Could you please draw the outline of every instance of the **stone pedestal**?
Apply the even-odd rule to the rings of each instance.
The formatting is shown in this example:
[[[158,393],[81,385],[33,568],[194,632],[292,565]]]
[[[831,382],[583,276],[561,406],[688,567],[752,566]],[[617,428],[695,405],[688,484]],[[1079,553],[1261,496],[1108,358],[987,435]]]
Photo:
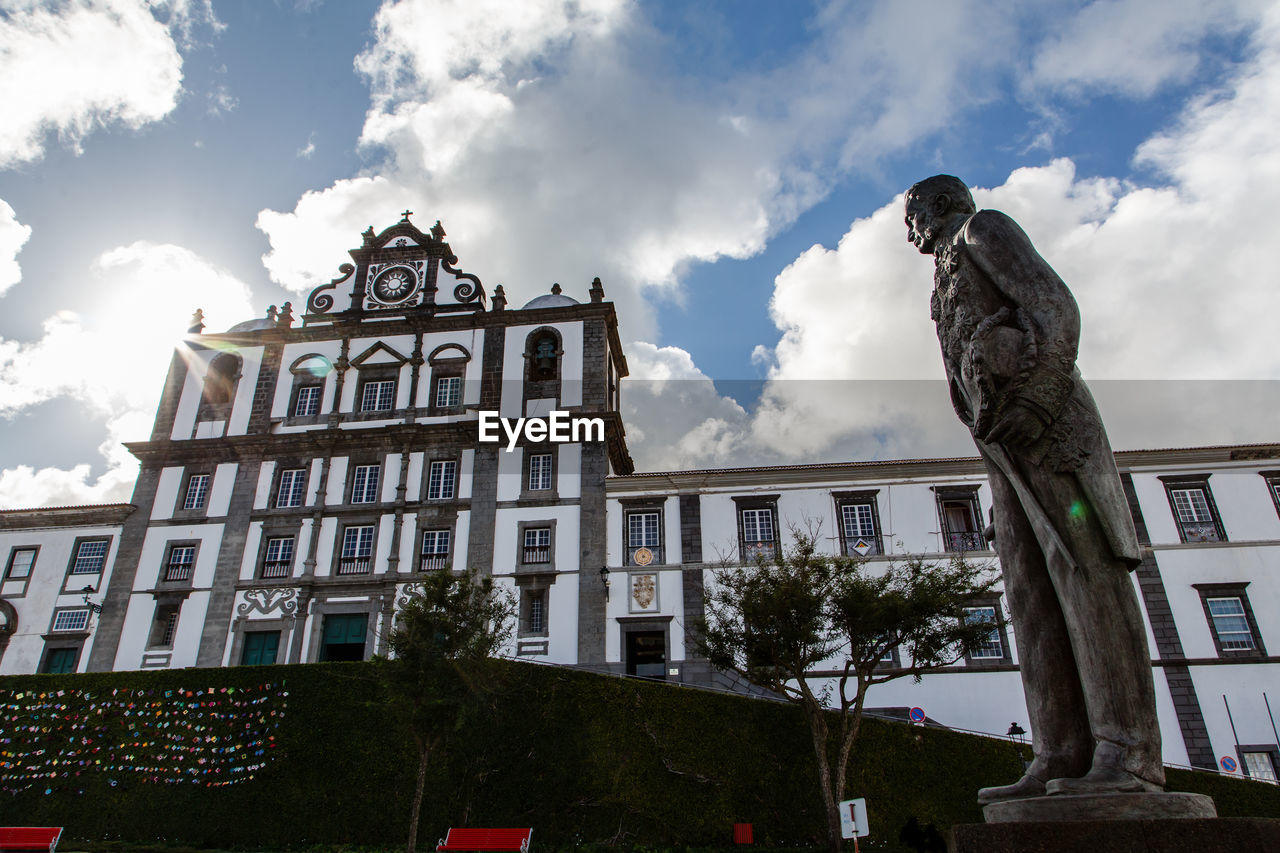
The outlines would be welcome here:
[[[948,853],[1117,853],[1273,853],[1280,850],[1280,820],[1260,818],[1184,818],[1168,819],[1077,820],[1049,822],[1017,822],[955,825],[948,834]]]
[[[1188,818],[1207,819],[1217,817],[1217,812],[1211,798],[1202,794],[1170,792],[1118,793],[1083,795],[1056,795],[1010,800],[985,806],[983,812],[986,823],[1035,822],[1146,820],[1183,819]]]

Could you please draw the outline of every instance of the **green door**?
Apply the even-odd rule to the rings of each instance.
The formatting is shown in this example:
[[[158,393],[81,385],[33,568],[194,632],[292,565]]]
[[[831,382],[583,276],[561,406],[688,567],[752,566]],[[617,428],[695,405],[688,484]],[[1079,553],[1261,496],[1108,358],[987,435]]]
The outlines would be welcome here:
[[[358,661],[364,659],[365,646],[368,618],[367,614],[326,615],[324,623],[323,638],[320,661]]]
[[[53,648],[46,652],[45,664],[42,671],[46,673],[70,673],[75,671],[77,648]]]
[[[246,632],[241,661],[241,665],[267,665],[276,663],[280,636],[280,631],[262,632]]]

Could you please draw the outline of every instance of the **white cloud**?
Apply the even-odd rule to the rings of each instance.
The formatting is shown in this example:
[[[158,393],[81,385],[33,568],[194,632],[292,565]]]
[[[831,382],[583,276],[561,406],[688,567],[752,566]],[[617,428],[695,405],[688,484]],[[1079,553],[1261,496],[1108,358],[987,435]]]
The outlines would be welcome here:
[[[1079,178],[1070,160],[1015,170],[1001,186],[974,191],[978,206],[1003,210],[1015,218],[1072,289],[1083,313],[1080,366],[1094,386],[1117,448],[1271,440],[1280,404],[1280,352],[1275,349],[1272,319],[1280,313],[1280,293],[1266,274],[1273,245],[1268,201],[1280,193],[1280,155],[1272,142],[1280,133],[1280,12],[1255,36],[1255,54],[1218,99],[1190,103],[1176,127],[1140,146],[1135,160],[1167,177],[1166,186],[1140,187],[1112,177]],[[973,451],[948,406],[936,336],[927,310],[934,264],[905,242],[901,196],[851,226],[835,249],[812,246],[778,275],[770,308],[781,335],[760,404],[749,419],[693,425],[685,437],[696,452],[680,460],[694,466],[722,464],[728,447],[738,456],[763,462],[965,454]],[[680,436],[663,435],[664,443],[679,448]]]
[[[874,158],[909,144],[991,93],[984,80],[1014,26],[977,3],[938,11],[937,25],[920,32],[917,17],[898,3],[876,3],[861,14],[830,15],[814,23],[814,48],[770,70],[716,82],[679,75],[639,8],[623,2],[544,0],[512,6],[433,0],[385,2],[376,19],[374,43],[356,62],[370,81],[372,102],[361,139],[367,152],[385,151],[386,160],[369,173],[304,196],[292,212],[262,211],[258,223],[272,244],[265,261],[273,280],[298,291],[328,280],[361,229],[388,226],[406,203],[429,220],[442,217],[464,266],[492,286],[502,282],[515,306],[558,281],[579,297],[595,274],[601,276],[630,337],[652,335],[652,298],[680,298],[680,275],[691,263],[748,257],[824,195],[841,170],[871,168]],[[900,49],[907,40],[919,46],[915,53]]]
[[[202,307],[216,329],[253,316],[247,285],[182,247],[140,241],[105,252],[96,259],[91,272],[94,295],[83,302],[83,314],[64,310],[45,320],[43,337],[31,343],[0,339],[0,416],[13,415],[28,407],[58,397],[69,397],[107,417],[109,436],[101,448],[108,465],[105,475],[90,481],[88,467],[34,470],[21,466],[0,473],[0,504],[30,506],[56,502],[84,503],[127,499],[136,466],[118,442],[148,435],[164,373],[196,307]]]
[[[1087,90],[1110,92],[1136,97],[1148,97],[1164,84],[1191,80],[1201,65],[1201,46],[1206,34],[1230,37],[1257,23],[1269,4],[1263,0],[1182,0],[1173,4],[1164,0],[1098,0],[1059,20],[1055,31],[1038,47],[1032,60],[1028,82],[1032,87],[1080,92]]]
[[[40,158],[50,132],[77,151],[83,138],[96,128],[118,123],[135,128],[163,117],[175,107],[181,89],[182,62],[170,28],[153,16],[153,8],[167,14],[176,28],[188,27],[199,6],[183,2],[149,3],[138,0],[87,0],[53,6],[10,0],[0,22],[0,103],[5,103],[5,120],[0,126],[0,168]]]
[[[21,269],[17,260],[18,254],[30,236],[32,230],[30,226],[24,225],[17,220],[16,211],[6,202],[0,199],[0,297],[7,289],[21,280]]]

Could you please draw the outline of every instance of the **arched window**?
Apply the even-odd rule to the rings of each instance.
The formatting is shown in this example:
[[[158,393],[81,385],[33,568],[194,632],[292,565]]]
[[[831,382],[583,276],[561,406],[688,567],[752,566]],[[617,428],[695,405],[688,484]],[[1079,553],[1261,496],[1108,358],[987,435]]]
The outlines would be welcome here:
[[[466,349],[456,344],[446,344],[436,348],[429,357],[430,375],[429,395],[426,407],[431,414],[444,414],[462,411],[464,399],[464,380],[466,368],[470,355]]]
[[[211,421],[226,420],[230,413],[241,374],[241,360],[239,356],[229,353],[224,353],[215,357],[210,364],[205,376],[201,405],[197,419],[201,421]]]
[[[533,331],[527,338],[525,351],[526,367],[526,380],[533,382],[554,381],[560,378],[560,367],[563,355],[563,348],[559,333],[554,328],[544,327]]]
[[[291,365],[290,370],[293,376],[293,381],[287,417],[296,418],[314,418],[322,415],[321,408],[326,379],[334,368],[326,357],[316,354],[309,354],[298,359]]]

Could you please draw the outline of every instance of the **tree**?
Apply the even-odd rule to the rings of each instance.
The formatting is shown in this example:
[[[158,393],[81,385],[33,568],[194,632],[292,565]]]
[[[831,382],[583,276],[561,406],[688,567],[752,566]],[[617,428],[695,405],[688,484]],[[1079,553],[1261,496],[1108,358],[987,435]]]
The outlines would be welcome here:
[[[498,685],[493,658],[510,635],[514,606],[509,595],[495,588],[492,578],[441,571],[427,576],[399,613],[387,639],[393,658],[379,660],[382,681],[392,701],[406,721],[417,747],[418,765],[410,818],[408,853],[414,853],[427,768],[434,752],[465,720],[468,712]]]
[[[733,671],[801,706],[810,725],[831,852],[838,853],[842,844],[838,803],[844,799],[849,756],[859,731],[868,690],[874,685],[909,676],[918,680],[923,673],[954,663],[989,640],[991,624],[965,619],[964,607],[996,583],[986,566],[969,563],[958,556],[943,564],[927,563],[918,556],[872,567],[864,560],[817,553],[817,532],[792,529],[792,545],[772,562],[760,558],[754,565],[722,566],[705,592],[705,619],[699,646],[714,667]],[[811,675],[820,668],[840,672],[835,691],[814,690],[811,681],[830,677]],[[839,713],[834,768],[831,759],[828,703]],[[883,660],[897,648],[900,665],[886,666]]]

